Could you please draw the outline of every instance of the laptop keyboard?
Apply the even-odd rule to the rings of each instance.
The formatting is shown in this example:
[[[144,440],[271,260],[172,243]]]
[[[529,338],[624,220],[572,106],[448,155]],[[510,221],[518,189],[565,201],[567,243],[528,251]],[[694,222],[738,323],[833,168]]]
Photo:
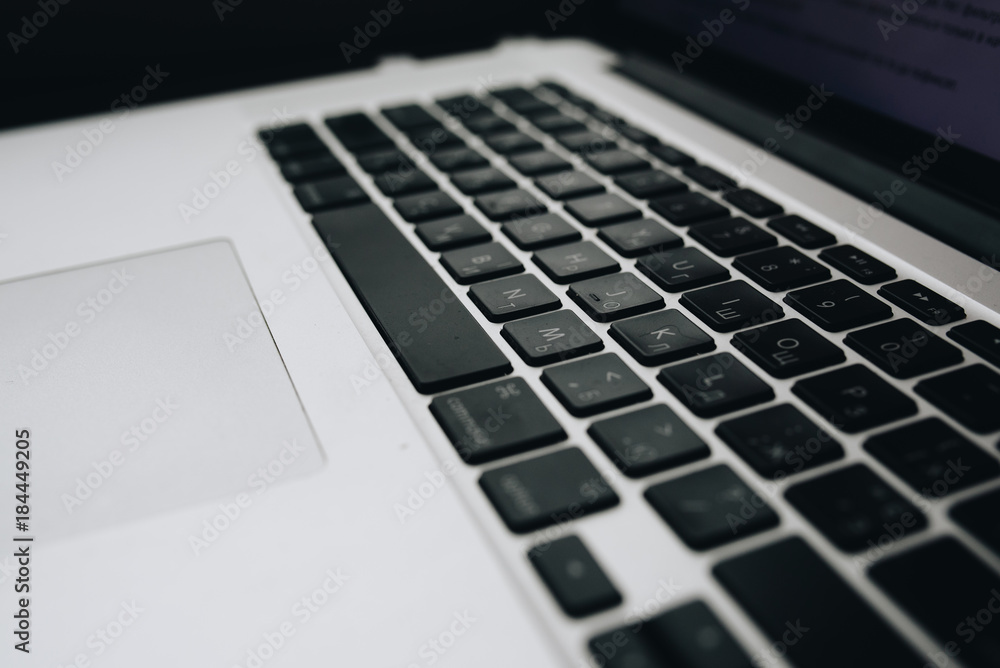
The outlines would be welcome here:
[[[969,441],[952,424],[992,438],[1000,428],[1000,329],[984,321],[967,322],[963,308],[911,279],[897,280],[896,270],[817,225],[557,84],[544,83],[532,89],[512,87],[481,98],[464,95],[382,109],[382,118],[356,113],[327,118],[326,125],[371,181],[359,185],[312,127],[303,123],[260,133],[301,205],[418,393],[435,395],[428,407],[461,458],[471,467],[496,462],[481,475],[480,486],[510,531],[522,534],[560,523],[571,534],[532,549],[527,555],[559,606],[571,617],[587,616],[622,604],[613,573],[607,573],[571,527],[582,517],[619,504],[619,496],[581,449],[568,445],[529,459],[523,453],[564,442],[567,433],[548,407],[558,401],[570,415],[587,420],[587,434],[620,472],[635,480],[690,464],[696,469],[646,487],[644,498],[681,542],[701,553],[774,529],[793,508],[839,551],[859,553],[891,534],[894,540],[926,531],[929,520],[897,487],[934,500],[1000,477],[997,455]],[[711,573],[791,663],[803,666],[920,666],[923,658],[803,538],[792,536],[717,562]],[[956,640],[955,625],[984,606],[1000,584],[997,574],[955,538],[937,538],[913,550],[881,559],[867,572],[873,583],[942,645]],[[638,624],[598,634],[589,644],[597,666],[751,666],[750,658],[707,604],[696,599]],[[1000,555],[996,489],[967,498],[951,509],[951,517],[987,550]],[[731,448],[765,482],[829,467],[766,502],[727,464],[697,465],[716,448]],[[970,666],[1000,666],[1000,626],[979,621],[975,642],[959,658]],[[370,195],[381,192],[458,286],[468,286],[464,297],[418,251]],[[650,402],[655,392],[632,368],[659,367],[656,379],[676,400],[676,408]],[[537,369],[549,396],[540,396],[512,370],[512,356]],[[916,400],[895,379],[913,379],[913,391],[941,412],[900,427],[898,423],[918,413]],[[849,463],[837,435],[874,431]],[[718,443],[706,443],[687,425],[715,417]],[[770,379],[792,379],[791,400],[778,401]],[[869,456],[899,478],[892,485],[863,462]],[[449,180],[473,205],[459,203],[439,187]],[[730,350],[720,349],[706,330],[732,335]],[[502,328],[491,336],[472,314],[471,308]],[[619,343],[631,359],[604,350],[607,339]],[[865,363],[846,364],[845,349],[858,353]],[[799,408],[806,405],[826,422],[818,425]],[[385,130],[391,125],[408,139],[398,143]],[[416,166],[414,149],[429,157],[426,167]],[[540,195],[517,186],[527,176]],[[511,246],[531,254],[523,263]]]

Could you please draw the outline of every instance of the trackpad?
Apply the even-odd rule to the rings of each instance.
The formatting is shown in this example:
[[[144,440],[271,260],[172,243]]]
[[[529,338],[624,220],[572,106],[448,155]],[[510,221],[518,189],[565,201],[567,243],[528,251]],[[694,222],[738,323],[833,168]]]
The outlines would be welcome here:
[[[195,503],[218,499],[229,503],[240,494],[251,498],[321,467],[324,461],[286,370],[231,245],[218,241],[0,284],[0,374],[0,393],[5,425],[30,432],[31,532],[49,538],[88,531]]]

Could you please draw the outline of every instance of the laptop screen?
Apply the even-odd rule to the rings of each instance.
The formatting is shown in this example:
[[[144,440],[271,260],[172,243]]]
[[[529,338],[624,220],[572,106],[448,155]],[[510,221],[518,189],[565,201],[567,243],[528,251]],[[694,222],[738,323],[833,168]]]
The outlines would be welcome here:
[[[811,85],[824,85],[831,93],[931,134],[949,130],[957,143],[993,159],[1000,160],[1000,131],[996,128],[1000,113],[1000,2],[989,0],[970,1],[944,0],[624,0],[623,7],[628,13],[651,19],[676,33],[687,34],[686,47],[662,56],[682,71],[697,59],[701,49],[721,49]]]

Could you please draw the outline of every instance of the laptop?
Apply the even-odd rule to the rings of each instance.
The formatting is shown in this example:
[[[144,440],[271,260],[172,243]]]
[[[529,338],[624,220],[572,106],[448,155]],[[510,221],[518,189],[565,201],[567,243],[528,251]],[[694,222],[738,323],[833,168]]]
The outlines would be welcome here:
[[[502,667],[1000,666],[1000,216],[995,184],[1000,150],[996,11],[987,3],[795,3],[568,0],[523,8],[501,22],[498,8],[436,13],[394,1],[301,15],[234,2],[203,3],[189,39],[223,39],[235,74],[194,98],[196,74],[153,56],[164,35],[121,32],[142,63],[99,109],[70,75],[64,107],[18,121],[0,135],[0,313],[4,536],[0,559],[4,667]],[[107,28],[76,5],[40,2],[7,26],[15,65],[35,73],[46,41],[65,38],[82,65],[111,61],[114,48],[66,37],[74,24]],[[326,54],[312,69],[248,76],[254,31],[272,20],[279,51]],[[180,9],[127,21],[182,25]],[[226,69],[225,61],[204,59],[209,74]]]

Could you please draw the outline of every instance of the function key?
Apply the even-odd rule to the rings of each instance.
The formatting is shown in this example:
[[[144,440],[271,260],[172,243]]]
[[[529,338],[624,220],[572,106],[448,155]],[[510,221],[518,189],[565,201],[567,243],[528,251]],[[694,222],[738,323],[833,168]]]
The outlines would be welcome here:
[[[722,332],[729,332],[781,319],[784,315],[782,308],[760,293],[744,281],[734,281],[685,293],[679,302],[715,331]]]
[[[399,106],[386,108],[382,108],[382,114],[398,128],[404,132],[424,126],[438,124],[440,123],[423,108],[415,104],[407,104]]]
[[[774,398],[773,390],[729,353],[719,353],[666,367],[659,372],[658,380],[697,416],[708,418],[731,412],[769,401]]]
[[[417,169],[409,169],[405,171],[395,172],[391,171],[376,176],[374,180],[375,184],[383,194],[389,197],[396,197],[415,193],[423,191],[437,189],[437,184],[422,171]]]
[[[629,194],[638,199],[647,199],[668,194],[686,191],[687,187],[684,183],[662,171],[649,169],[622,175],[615,178],[615,183]]]
[[[417,226],[416,234],[430,250],[439,251],[491,241],[491,235],[475,219],[467,214],[460,215],[429,222]]]
[[[844,454],[842,446],[827,432],[820,428],[792,404],[782,404],[723,422],[716,429],[716,434],[761,476],[778,481],[796,473],[818,467],[843,458]]]
[[[514,377],[436,397],[431,401],[430,410],[464,461],[470,464],[477,464],[558,442],[566,438],[565,432],[524,380]]]
[[[851,332],[845,339],[846,344],[892,377],[904,379],[932,372],[961,362],[963,358],[960,350],[911,320],[902,319]]]
[[[504,221],[521,218],[536,216],[547,211],[546,206],[524,190],[516,189],[476,197],[475,204],[490,220],[499,221]]]
[[[540,366],[571,359],[602,350],[604,346],[603,341],[574,312],[561,310],[508,323],[501,329],[501,334],[528,365]]]
[[[1000,472],[1000,463],[938,418],[927,418],[917,422],[871,437],[864,443],[864,448],[923,497],[929,499],[940,498],[996,477]]]
[[[567,199],[597,193],[604,192],[605,187],[588,175],[582,172],[572,170],[539,177],[535,182],[539,189],[554,199]]]
[[[625,320],[613,324],[608,332],[639,362],[646,366],[657,366],[680,360],[714,350],[716,346],[714,339],[701,330],[677,309],[670,309]]]
[[[645,493],[645,498],[689,547],[696,550],[707,550],[773,528],[779,524],[779,517],[764,500],[741,480],[728,466],[721,464],[652,486]]]
[[[441,262],[458,283],[465,284],[474,283],[522,272],[523,266],[504,246],[496,242],[482,244],[453,250],[442,253]]]
[[[846,245],[826,249],[820,253],[819,257],[857,282],[867,285],[885,282],[896,278],[895,270],[866,253],[851,246]]]
[[[664,144],[661,144],[647,147],[647,151],[667,164],[671,166],[679,167],[694,164],[695,160],[689,155],[671,146]]]
[[[531,176],[568,169],[572,167],[570,163],[551,151],[544,150],[512,155],[508,157],[508,162],[517,170],[526,176]]]
[[[975,496],[952,507],[950,514],[951,518],[978,540],[988,547],[994,554],[1000,556],[1000,524],[997,520],[997,508],[1000,508],[1000,489],[995,489],[989,492]]]
[[[662,296],[653,290],[631,273],[618,273],[580,281],[569,286],[568,294],[593,320],[600,322],[609,322],[663,308],[665,302]]]
[[[908,279],[885,285],[878,289],[879,294],[928,325],[942,325],[963,320],[966,316],[964,310],[953,302],[924,287],[915,281]]]
[[[394,202],[394,206],[403,218],[410,222],[419,222],[462,213],[462,207],[458,204],[446,193],[439,191],[432,191],[425,193],[406,196],[397,198]]]
[[[355,153],[376,148],[394,148],[394,143],[369,117],[362,113],[353,113],[340,116],[327,118],[325,121],[326,125],[348,151]]]
[[[634,171],[650,169],[650,163],[643,159],[624,149],[613,149],[604,152],[591,154],[586,156],[586,161],[599,172],[611,175]]]
[[[454,173],[451,177],[452,182],[464,195],[476,195],[492,191],[509,189],[515,187],[515,182],[502,172],[493,167],[485,167],[468,170],[464,170]]]
[[[976,364],[920,381],[913,390],[969,429],[977,433],[988,433],[1000,429],[1000,374],[981,364]]]
[[[501,224],[501,229],[520,248],[526,250],[533,250],[559,244],[563,244],[581,239],[581,233],[556,213],[548,213],[532,218],[524,218]]]
[[[658,222],[651,219],[644,219],[633,221],[605,226],[599,230],[598,237],[624,257],[634,257],[658,251],[683,246],[683,240]]]
[[[841,349],[800,321],[794,319],[766,325],[762,327],[737,333],[732,340],[734,347],[748,357],[771,376],[777,378],[789,378],[845,362],[846,356]]]
[[[797,381],[791,390],[834,426],[846,433],[855,433],[901,419],[916,414],[917,406],[914,401],[866,367],[856,364]]]
[[[732,189],[737,188],[737,182],[733,179],[710,167],[705,165],[694,165],[683,168],[683,173],[690,178],[706,189],[715,191]]]
[[[730,218],[714,222],[707,222],[691,228],[689,234],[692,238],[706,246],[712,252],[723,257],[729,257],[762,249],[777,245],[777,237],[763,230],[744,218]]]
[[[696,288],[727,280],[730,276],[729,271],[696,248],[679,248],[675,250],[657,252],[640,258],[636,262],[636,268],[655,282],[662,289],[673,293]]]
[[[634,143],[646,146],[658,144],[658,138],[646,131],[631,125],[619,125],[615,127],[619,133],[626,138]]]
[[[588,429],[588,433],[614,463],[621,472],[630,477],[640,477],[708,457],[710,453],[709,447],[666,405],[658,404],[635,411],[596,422]]]
[[[483,140],[488,146],[499,154],[504,155],[522,152],[542,150],[543,146],[537,140],[525,134],[518,131],[513,132],[499,133],[493,133],[485,136]]]
[[[565,209],[578,220],[585,225],[593,227],[641,217],[642,212],[614,194],[602,194],[569,201],[565,205]]]
[[[947,336],[974,353],[978,355],[994,366],[1000,368],[1000,329],[985,321],[974,321],[949,329]]]
[[[652,200],[649,204],[653,211],[676,225],[684,226],[716,218],[728,217],[730,213],[729,209],[700,193],[694,192],[690,192]]]
[[[548,104],[540,100],[531,93],[523,88],[517,87],[490,91],[491,95],[500,100],[507,106],[514,111],[523,115],[547,114],[558,112],[555,108]]]
[[[533,256],[533,260],[553,281],[563,284],[616,272],[620,269],[619,263],[589,240],[536,251]]]
[[[725,193],[723,197],[726,201],[732,204],[747,214],[755,218],[765,218],[783,213],[783,209],[780,205],[749,189],[741,189],[739,190],[731,190]]]
[[[467,147],[451,149],[436,152],[429,157],[430,161],[441,171],[448,172],[479,167],[488,166],[489,162],[484,157],[474,150]]]
[[[878,547],[886,541],[897,541],[927,528],[927,521],[923,513],[863,464],[856,464],[790,487],[785,494],[789,502],[815,526],[831,542],[844,552],[855,552]]]
[[[284,178],[291,183],[299,183],[320,177],[333,176],[344,174],[346,170],[340,161],[331,154],[316,156],[283,162],[280,166],[281,172]]]
[[[798,215],[787,215],[769,220],[766,225],[797,245],[807,249],[815,249],[836,244],[836,239],[833,235]]]
[[[369,201],[367,194],[351,177],[346,175],[321,180],[302,183],[294,187],[293,192],[303,209],[308,212],[315,212],[328,209],[343,207]]]
[[[272,158],[279,162],[302,159],[331,153],[329,149],[319,137],[311,126],[303,123],[280,127],[263,129],[258,132],[258,136],[265,145]]]
[[[523,274],[475,285],[469,290],[469,296],[491,322],[503,322],[559,309],[560,301],[535,275]]]
[[[572,415],[579,417],[588,416],[652,399],[651,389],[614,353],[605,353],[548,368],[542,373],[542,380]]]
[[[837,332],[861,326],[890,318],[893,314],[891,308],[850,281],[839,279],[824,284],[788,293],[783,300],[825,331]]]
[[[738,257],[732,265],[769,291],[783,291],[831,279],[830,270],[806,256],[794,247],[785,246],[777,248],[761,251]]]
[[[622,597],[582,541],[576,536],[570,535],[538,546],[528,552],[528,558],[563,610],[569,616],[579,618],[616,606],[622,601]]]
[[[554,524],[561,523],[617,505],[620,498],[579,448],[573,447],[486,471],[480,479],[480,485],[510,530],[522,534]]]

